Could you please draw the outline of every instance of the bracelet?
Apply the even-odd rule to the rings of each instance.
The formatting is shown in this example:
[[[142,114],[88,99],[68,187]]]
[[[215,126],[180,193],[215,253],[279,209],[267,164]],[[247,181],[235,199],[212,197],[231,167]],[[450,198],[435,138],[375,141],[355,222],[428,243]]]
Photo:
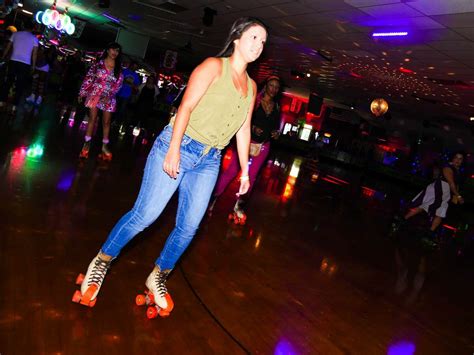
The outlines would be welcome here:
[[[239,180],[242,181],[249,181],[249,175],[244,175],[240,177]]]

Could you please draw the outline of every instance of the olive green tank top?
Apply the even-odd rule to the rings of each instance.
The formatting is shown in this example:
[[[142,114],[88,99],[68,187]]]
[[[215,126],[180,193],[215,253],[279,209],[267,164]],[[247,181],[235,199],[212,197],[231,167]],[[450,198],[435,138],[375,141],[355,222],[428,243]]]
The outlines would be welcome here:
[[[223,63],[221,76],[215,83],[211,84],[191,114],[185,134],[201,143],[213,148],[223,149],[237,132],[246,120],[247,116],[253,96],[253,86],[250,78],[247,73],[247,96],[243,97],[235,87],[232,80],[232,76],[229,58],[221,58]],[[173,117],[169,123],[173,125],[175,117]]]

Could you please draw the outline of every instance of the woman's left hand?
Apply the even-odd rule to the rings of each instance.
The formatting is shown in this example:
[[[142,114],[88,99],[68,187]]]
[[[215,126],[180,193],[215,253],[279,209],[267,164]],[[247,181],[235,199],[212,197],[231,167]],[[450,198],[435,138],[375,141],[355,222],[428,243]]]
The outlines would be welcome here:
[[[250,187],[250,183],[248,179],[244,180],[242,180],[240,181],[240,185],[239,192],[235,194],[238,197],[247,193]]]
[[[278,139],[280,134],[281,133],[277,130],[275,130],[271,132],[271,138],[276,139]]]

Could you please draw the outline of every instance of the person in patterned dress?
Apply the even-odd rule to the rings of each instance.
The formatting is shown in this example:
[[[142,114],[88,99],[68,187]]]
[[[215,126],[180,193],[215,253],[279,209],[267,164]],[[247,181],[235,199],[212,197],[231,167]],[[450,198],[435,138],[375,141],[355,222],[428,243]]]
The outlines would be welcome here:
[[[84,146],[80,154],[80,158],[87,158],[89,153],[91,140],[98,114],[98,110],[103,111],[102,120],[103,129],[102,150],[102,157],[108,160],[112,159],[112,154],[108,148],[111,119],[111,113],[116,111],[116,100],[115,96],[121,87],[123,82],[123,77],[121,65],[122,57],[122,47],[117,43],[114,42],[107,45],[99,60],[91,66],[82,84],[79,94],[79,103],[84,100],[84,104],[90,111]]]

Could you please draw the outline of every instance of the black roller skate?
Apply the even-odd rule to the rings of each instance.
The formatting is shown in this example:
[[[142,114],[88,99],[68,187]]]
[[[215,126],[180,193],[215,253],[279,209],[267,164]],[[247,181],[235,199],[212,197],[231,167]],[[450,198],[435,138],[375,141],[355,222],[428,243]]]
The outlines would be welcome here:
[[[112,154],[108,147],[108,145],[107,143],[103,143],[102,146],[102,151],[99,155],[98,158],[105,161],[111,161],[112,159]]]
[[[245,225],[247,217],[243,209],[244,201],[245,200],[239,199],[235,203],[234,207],[233,212],[229,214],[228,219],[232,221],[233,221],[234,224],[239,225]]]
[[[79,156],[81,158],[87,159],[89,155],[90,147],[91,143],[90,141],[86,141],[83,146]]]

